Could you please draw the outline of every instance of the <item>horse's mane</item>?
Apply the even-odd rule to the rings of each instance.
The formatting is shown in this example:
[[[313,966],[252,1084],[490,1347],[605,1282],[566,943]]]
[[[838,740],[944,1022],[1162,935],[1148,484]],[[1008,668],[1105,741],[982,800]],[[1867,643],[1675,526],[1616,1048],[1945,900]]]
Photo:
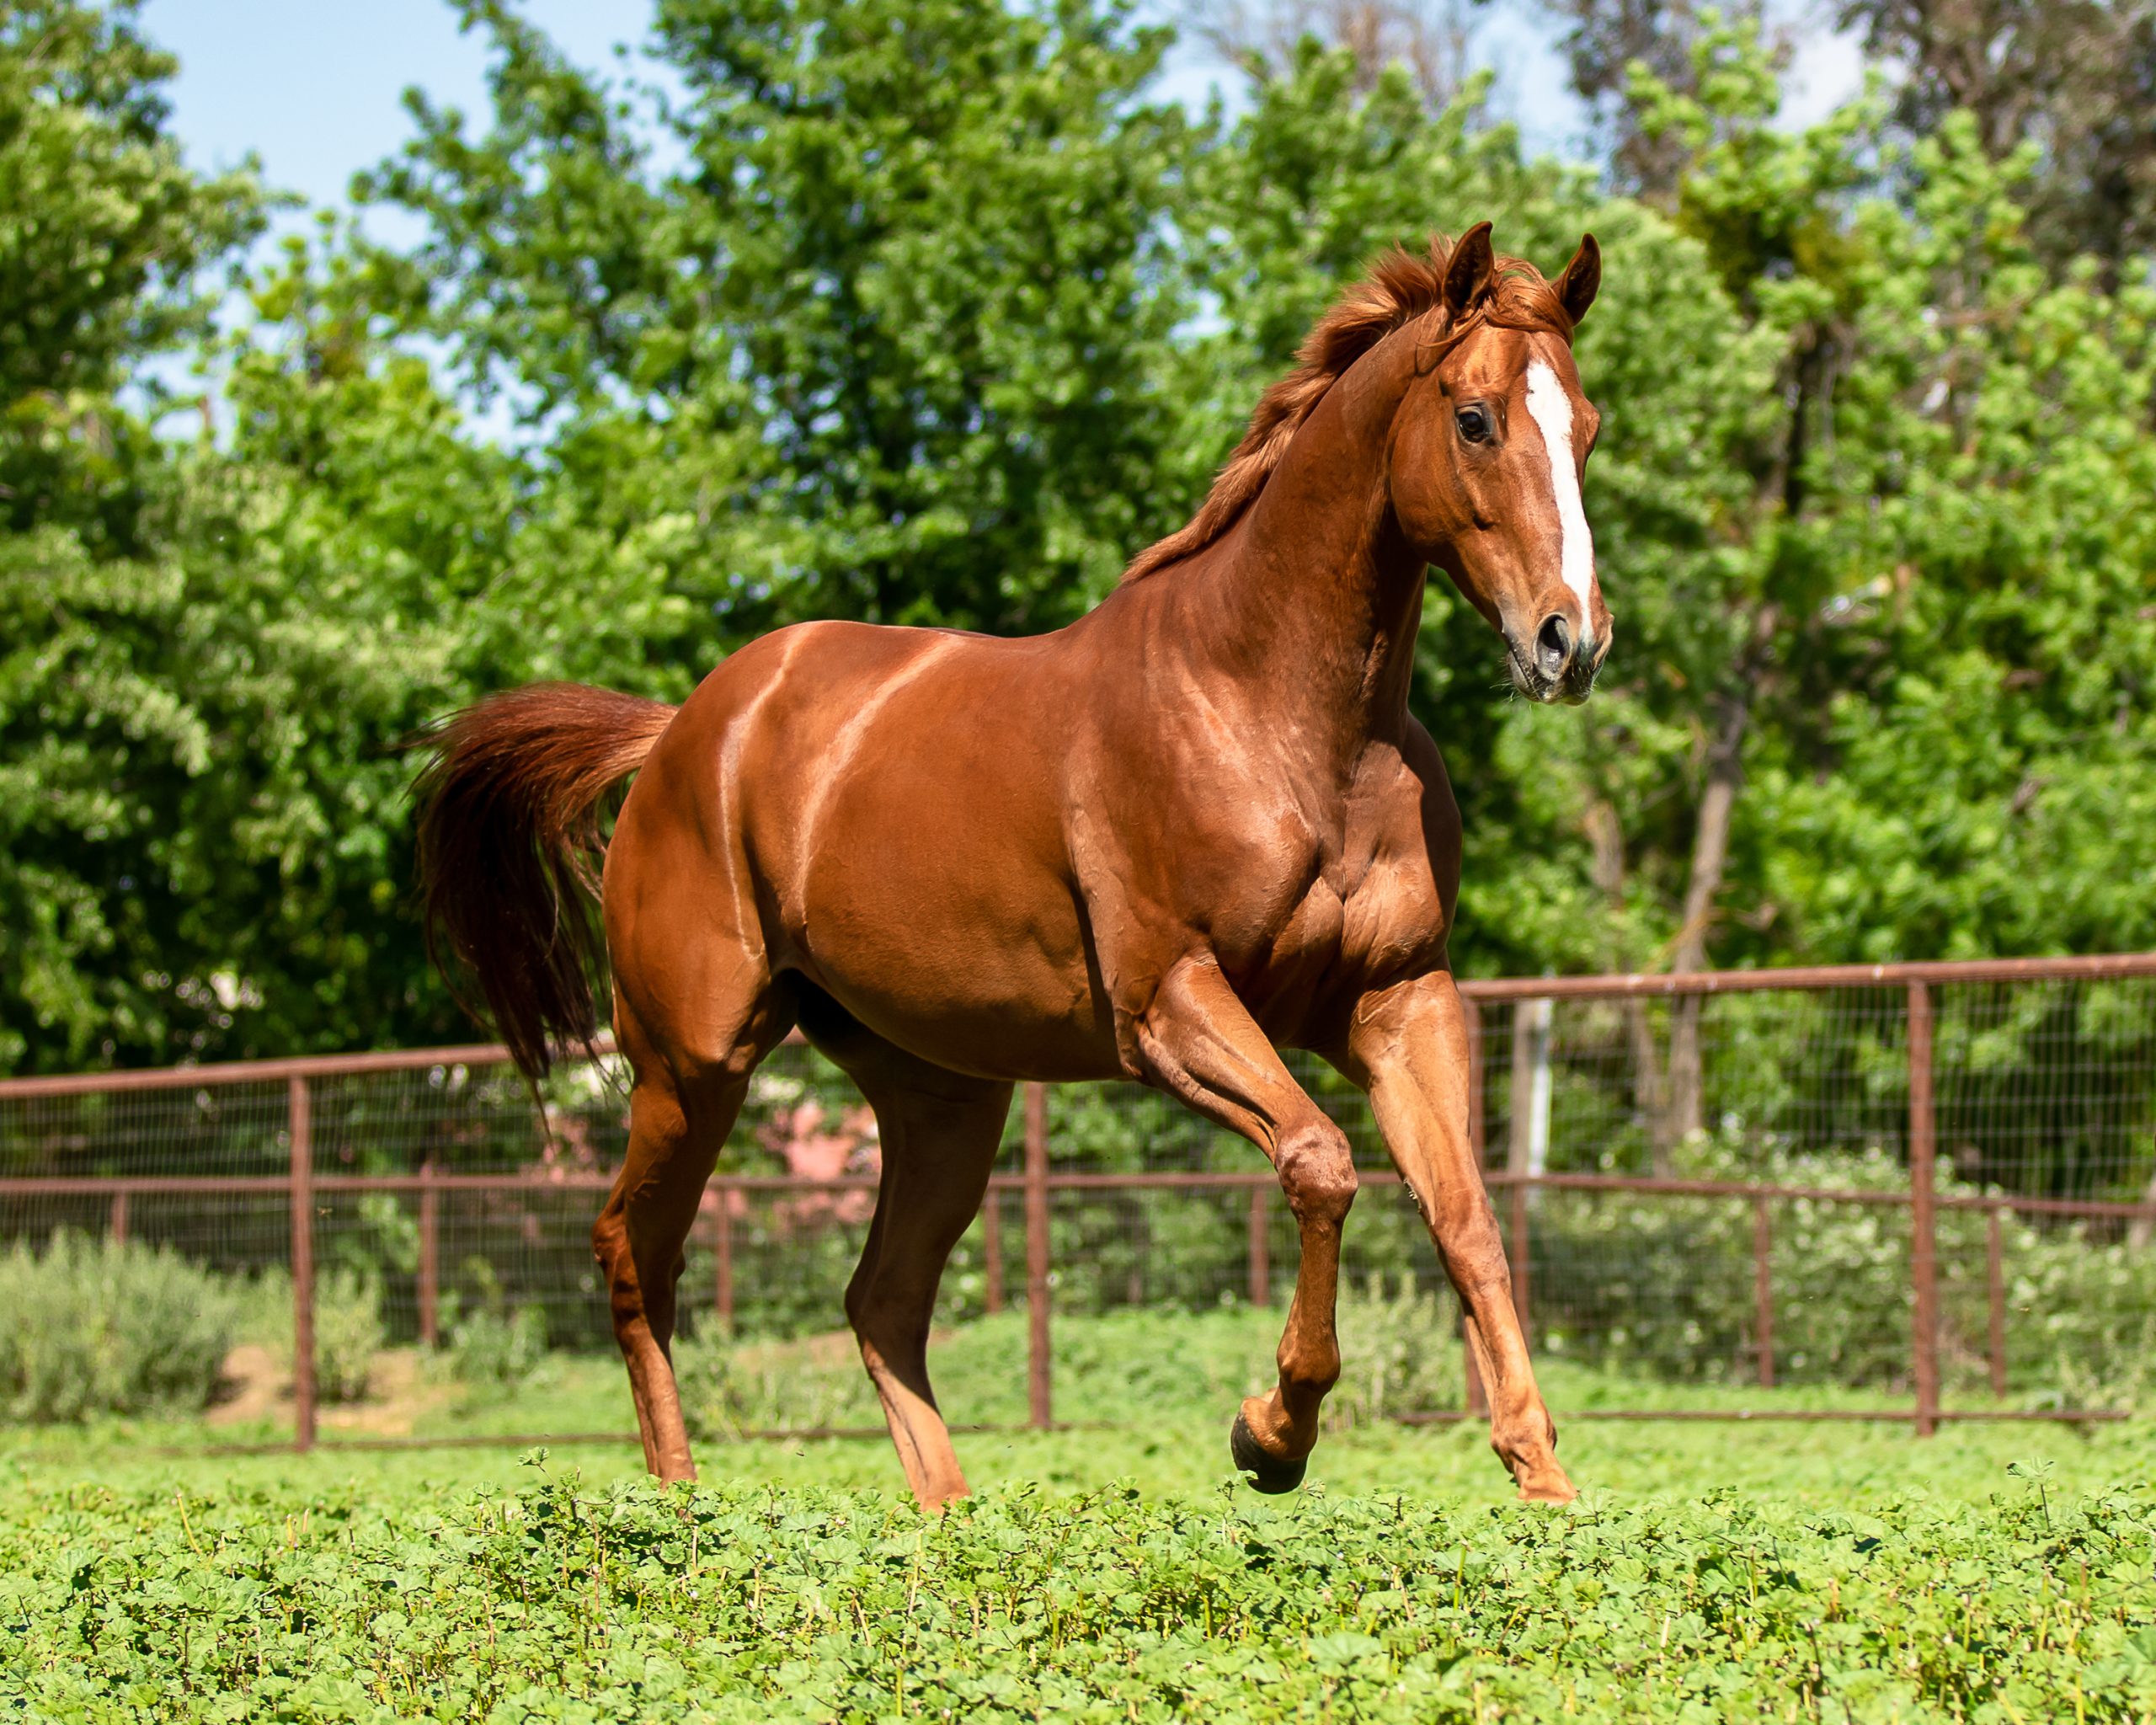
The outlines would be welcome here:
[[[1123,582],[1135,581],[1191,556],[1222,537],[1252,504],[1283,457],[1294,434],[1334,383],[1391,331],[1439,307],[1453,242],[1433,233],[1422,255],[1395,245],[1376,259],[1362,280],[1348,288],[1304,339],[1294,368],[1265,392],[1246,433],[1221,470],[1198,514],[1185,526],[1140,553],[1124,570]],[[1497,256],[1488,287],[1465,312],[1436,335],[1433,344],[1442,353],[1481,324],[1556,334],[1569,342],[1573,327],[1555,288],[1530,262],[1516,256]]]

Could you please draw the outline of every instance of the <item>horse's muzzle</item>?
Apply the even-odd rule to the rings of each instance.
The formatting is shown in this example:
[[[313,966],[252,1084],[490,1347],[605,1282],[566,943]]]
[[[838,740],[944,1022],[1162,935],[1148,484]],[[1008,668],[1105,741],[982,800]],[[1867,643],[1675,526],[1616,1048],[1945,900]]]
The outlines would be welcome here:
[[[1542,704],[1580,705],[1588,698],[1598,675],[1609,652],[1610,637],[1572,638],[1566,619],[1553,615],[1539,631],[1530,652],[1508,642],[1508,665],[1513,683],[1522,694]]]

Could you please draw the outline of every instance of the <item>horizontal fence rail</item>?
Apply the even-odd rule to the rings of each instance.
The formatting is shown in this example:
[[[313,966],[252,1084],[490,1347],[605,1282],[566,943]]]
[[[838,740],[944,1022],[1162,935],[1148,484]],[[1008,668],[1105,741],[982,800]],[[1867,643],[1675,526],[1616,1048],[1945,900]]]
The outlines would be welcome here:
[[[2060,1315],[2015,1300],[2090,1301],[2015,1267],[2068,1227],[2120,1279],[2105,1298],[2156,1332],[2156,953],[2100,957],[1462,982],[1473,1065],[1468,1130],[1505,1232],[1517,1305],[1538,1359],[1639,1357],[1649,1334],[1665,1367],[1696,1332],[1722,1368],[1769,1391],[1800,1369],[1813,1381],[1891,1382],[1909,1398],[1891,1407],[1559,1408],[1562,1418],[1903,1420],[1926,1435],[1949,1420],[2117,1418],[2115,1407],[2009,1407],[2018,1318],[2055,1332]],[[280,1266],[291,1275],[293,1443],[318,1439],[314,1332],[321,1264],[400,1245],[398,1323],[423,1346],[441,1341],[445,1295],[473,1283],[547,1306],[550,1332],[590,1341],[605,1306],[583,1236],[624,1142],[620,1097],[603,1058],[548,1090],[542,1130],[502,1047],[479,1045],[0,1081],[0,1236],[29,1244],[58,1225],[157,1242],[243,1273]],[[1054,1424],[1052,1310],[1082,1280],[1096,1307],[1233,1297],[1264,1307],[1288,1279],[1274,1260],[1293,1233],[1273,1177],[1247,1151],[1129,1085],[1027,1086],[965,1256],[970,1310],[1027,1309],[1028,1423]],[[796,1037],[760,1079],[762,1098],[709,1183],[691,1242],[703,1292],[682,1302],[731,1334],[745,1320],[783,1327],[770,1296],[791,1274],[803,1324],[835,1315],[835,1268],[864,1225],[877,1186],[873,1124]],[[1815,1213],[1877,1217],[1863,1275],[1900,1261],[1901,1355],[1808,1340],[1838,1324],[1833,1251]],[[1397,1186],[1359,1099],[1309,1062],[1298,1073],[1348,1132],[1371,1199]],[[1712,1314],[1684,1306],[1705,1252],[1737,1279]],[[1436,1423],[1484,1411],[1465,1349],[1460,1403],[1391,1416]],[[1994,1406],[1945,1407],[1948,1378],[1980,1386]],[[1392,1201],[1373,1225],[1396,1246],[1406,1205]],[[1426,1244],[1403,1258],[1427,1282],[1435,1262]],[[748,1312],[744,1254],[755,1255],[757,1313]]]

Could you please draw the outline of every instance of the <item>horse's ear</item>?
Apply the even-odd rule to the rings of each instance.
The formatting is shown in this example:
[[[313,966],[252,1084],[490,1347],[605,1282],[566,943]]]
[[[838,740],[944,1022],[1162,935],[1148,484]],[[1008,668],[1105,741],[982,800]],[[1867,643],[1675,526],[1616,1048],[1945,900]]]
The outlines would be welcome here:
[[[1459,318],[1488,287],[1494,267],[1491,222],[1485,221],[1470,228],[1454,246],[1446,268],[1443,292],[1444,304],[1453,318]]]
[[[1556,286],[1556,291],[1569,318],[1576,326],[1583,318],[1598,294],[1601,275],[1601,262],[1598,245],[1592,233],[1586,233]]]

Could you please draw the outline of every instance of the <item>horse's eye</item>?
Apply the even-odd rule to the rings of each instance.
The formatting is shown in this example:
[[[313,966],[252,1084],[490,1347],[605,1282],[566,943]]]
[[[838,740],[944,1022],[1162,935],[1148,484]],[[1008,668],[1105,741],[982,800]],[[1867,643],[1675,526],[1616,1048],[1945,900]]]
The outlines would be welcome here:
[[[1491,420],[1486,409],[1480,406],[1470,405],[1460,409],[1455,419],[1462,439],[1471,443],[1481,443],[1488,440],[1492,433]]]

